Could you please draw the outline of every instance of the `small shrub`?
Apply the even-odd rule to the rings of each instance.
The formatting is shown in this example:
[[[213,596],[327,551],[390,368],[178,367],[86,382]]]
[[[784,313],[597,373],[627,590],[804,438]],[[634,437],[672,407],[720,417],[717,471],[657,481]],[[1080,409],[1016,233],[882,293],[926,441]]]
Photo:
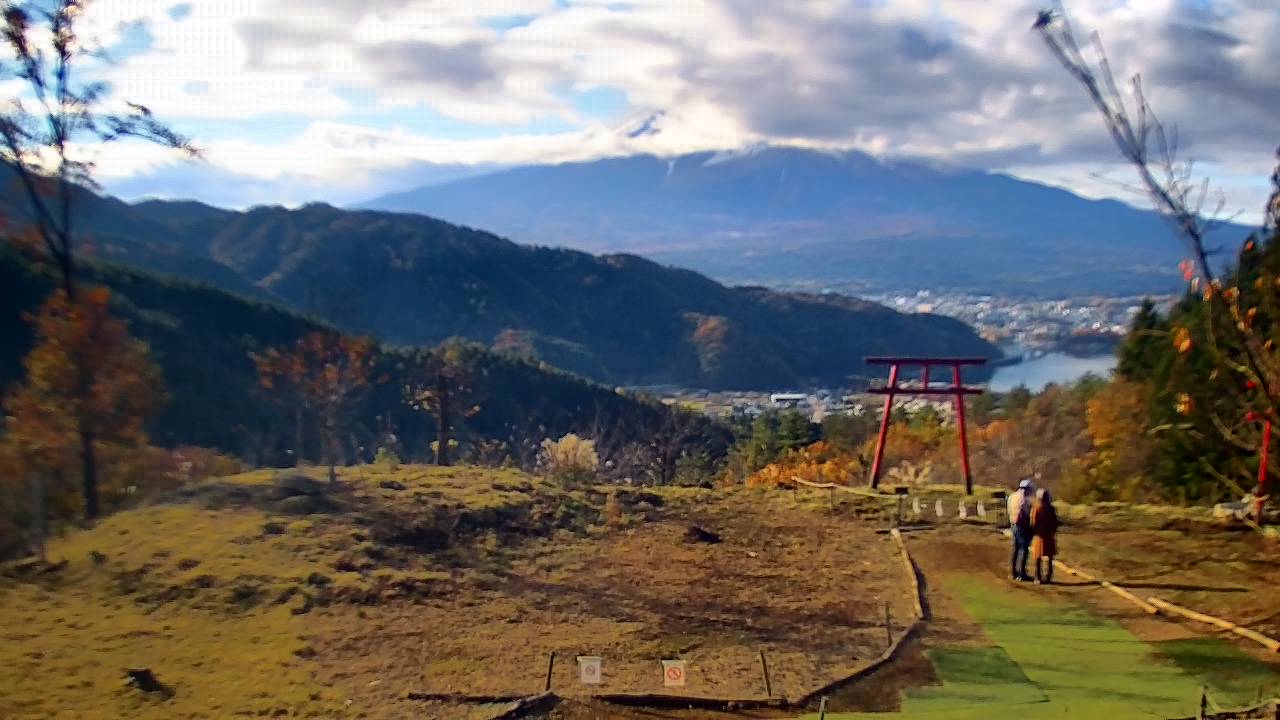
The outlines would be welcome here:
[[[595,480],[599,462],[594,442],[570,433],[558,440],[545,439],[542,443],[539,458],[539,466],[543,473],[553,480],[565,486],[587,484]]]
[[[918,465],[908,461],[895,467],[887,473],[887,480],[892,484],[912,486],[923,486],[930,483],[933,475],[933,463],[926,462]]]
[[[401,462],[401,458],[394,450],[384,446],[378,449],[375,456],[374,463],[379,466],[385,467],[390,470],[394,471],[398,469]]]

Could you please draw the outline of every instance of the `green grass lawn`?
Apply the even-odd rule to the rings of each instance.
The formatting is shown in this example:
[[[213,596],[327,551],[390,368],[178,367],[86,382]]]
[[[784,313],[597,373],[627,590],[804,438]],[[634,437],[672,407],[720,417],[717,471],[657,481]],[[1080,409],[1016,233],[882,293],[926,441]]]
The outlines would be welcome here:
[[[1254,700],[1260,686],[1275,691],[1278,678],[1271,669],[1222,639],[1201,639],[1148,644],[1114,623],[1068,601],[962,576],[940,578],[943,590],[959,600],[970,615],[982,625],[994,648],[936,648],[927,652],[943,685],[907,691],[898,717],[961,720],[1007,716],[1025,720],[1066,717],[1129,718],[1165,718],[1194,715],[1200,687],[1208,685],[1212,699],[1225,706],[1248,704]],[[832,719],[883,718],[883,714],[828,714]]]

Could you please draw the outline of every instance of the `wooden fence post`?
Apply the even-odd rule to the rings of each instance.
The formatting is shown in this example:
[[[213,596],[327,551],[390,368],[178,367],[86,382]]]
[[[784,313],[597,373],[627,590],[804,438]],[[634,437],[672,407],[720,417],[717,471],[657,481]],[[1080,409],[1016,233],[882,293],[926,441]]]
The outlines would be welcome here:
[[[767,698],[772,698],[772,690],[768,667],[764,649],[759,650],[759,656],[766,695]]]

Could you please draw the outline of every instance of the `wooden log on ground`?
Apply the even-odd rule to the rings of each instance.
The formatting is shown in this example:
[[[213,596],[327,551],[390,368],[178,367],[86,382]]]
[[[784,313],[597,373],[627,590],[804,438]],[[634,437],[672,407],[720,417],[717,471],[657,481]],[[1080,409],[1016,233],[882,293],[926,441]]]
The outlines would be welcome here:
[[[831,483],[816,483],[804,480],[795,475],[790,479],[798,485],[816,489],[837,490],[843,492],[855,494],[867,497],[883,499],[889,499],[896,498],[896,495],[876,491],[861,487],[856,487]]]
[[[409,692],[406,697],[412,700],[434,702],[446,702],[462,704],[489,704],[512,703],[527,699],[530,696],[516,695],[475,695],[463,693],[443,693]]]
[[[1156,597],[1148,598],[1151,604],[1161,609],[1187,618],[1202,623],[1213,625],[1255,642],[1266,647],[1272,652],[1280,652],[1280,642],[1250,629],[1220,618],[1197,612],[1168,602]]]
[[[515,720],[531,713],[549,709],[557,704],[561,699],[553,693],[547,692],[541,694],[519,699],[510,706],[497,714],[490,717],[489,720]]]
[[[1055,558],[1053,561],[1055,567],[1068,573],[1081,578],[1087,582],[1098,582],[1097,578],[1082,571],[1074,568],[1066,564]]]
[[[1141,608],[1150,615],[1159,614],[1159,608],[1143,600],[1127,590],[1107,581],[1100,581],[1100,585]]]
[[[1089,582],[1096,582],[1102,587],[1114,593],[1139,607],[1149,614],[1156,614],[1160,612],[1159,608],[1143,600],[1127,590],[1108,581],[1101,579],[1054,559],[1054,563],[1056,567]]]
[[[593,700],[601,701],[623,706],[668,709],[697,709],[727,711],[766,708],[785,708],[793,706],[784,698],[733,699],[670,695],[659,693],[612,693],[591,696]]]

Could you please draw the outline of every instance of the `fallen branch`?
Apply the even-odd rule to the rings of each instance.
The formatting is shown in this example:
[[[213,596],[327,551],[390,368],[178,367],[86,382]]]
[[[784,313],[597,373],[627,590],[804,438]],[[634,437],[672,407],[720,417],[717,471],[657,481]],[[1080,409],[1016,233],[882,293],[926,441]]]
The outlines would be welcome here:
[[[1213,625],[1253,641],[1266,647],[1272,652],[1280,652],[1280,642],[1257,632],[1226,620],[1194,611],[1168,602],[1156,597],[1149,598],[1150,603],[1162,609],[1195,621]]]

